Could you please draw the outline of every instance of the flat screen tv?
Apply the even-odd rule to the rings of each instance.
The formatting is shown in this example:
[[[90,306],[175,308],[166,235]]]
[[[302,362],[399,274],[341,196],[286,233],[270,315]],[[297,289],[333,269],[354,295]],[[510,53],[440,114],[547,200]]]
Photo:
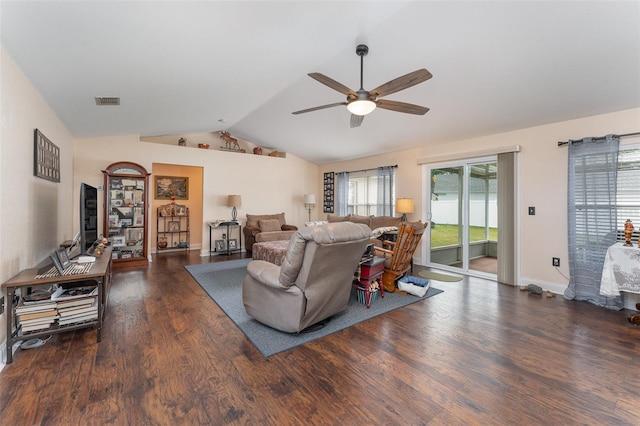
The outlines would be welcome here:
[[[98,238],[98,215],[97,188],[82,182],[80,190],[80,254],[87,254]]]

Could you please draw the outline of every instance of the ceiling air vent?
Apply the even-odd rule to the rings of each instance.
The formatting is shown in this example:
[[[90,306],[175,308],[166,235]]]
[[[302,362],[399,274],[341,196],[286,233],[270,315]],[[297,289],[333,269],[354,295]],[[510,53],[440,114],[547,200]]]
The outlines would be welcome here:
[[[100,106],[111,105],[120,105],[120,98],[118,97],[95,97],[95,99],[96,105]]]

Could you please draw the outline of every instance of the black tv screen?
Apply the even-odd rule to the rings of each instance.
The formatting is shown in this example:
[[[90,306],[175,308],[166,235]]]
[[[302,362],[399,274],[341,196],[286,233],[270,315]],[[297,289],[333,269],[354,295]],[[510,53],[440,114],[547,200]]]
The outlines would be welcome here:
[[[81,254],[85,254],[91,249],[98,237],[98,215],[97,188],[82,182],[80,190],[80,244]]]

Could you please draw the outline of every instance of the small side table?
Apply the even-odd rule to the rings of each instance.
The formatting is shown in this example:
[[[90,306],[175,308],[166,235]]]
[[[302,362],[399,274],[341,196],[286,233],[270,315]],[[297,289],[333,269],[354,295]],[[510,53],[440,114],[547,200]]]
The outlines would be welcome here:
[[[217,221],[218,222],[209,222],[209,255],[211,255],[213,251],[212,242],[212,229],[226,227],[226,240],[225,244],[226,248],[222,253],[228,255],[233,253],[242,251],[242,226],[240,221],[225,221],[221,222]],[[232,241],[231,236],[231,232],[237,227],[239,235],[237,240],[233,239],[236,243],[236,247],[230,247],[229,241]]]
[[[360,276],[357,284],[355,285],[365,289],[365,299],[367,308],[370,308],[371,298],[371,294],[370,287],[372,283],[380,279],[384,271],[384,266],[385,258],[376,257],[366,262],[360,263]],[[381,298],[384,298],[384,289],[380,282],[379,290]]]

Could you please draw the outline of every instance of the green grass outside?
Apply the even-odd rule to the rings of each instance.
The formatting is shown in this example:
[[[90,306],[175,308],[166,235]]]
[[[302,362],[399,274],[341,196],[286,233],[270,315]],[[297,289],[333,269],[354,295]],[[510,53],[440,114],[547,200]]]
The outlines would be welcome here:
[[[431,246],[432,248],[459,244],[458,243],[458,225],[452,225],[436,224],[435,228],[431,229]],[[485,229],[482,227],[472,226],[470,229],[470,242],[481,241],[485,239]],[[496,241],[498,240],[498,228],[489,228],[489,240]]]

